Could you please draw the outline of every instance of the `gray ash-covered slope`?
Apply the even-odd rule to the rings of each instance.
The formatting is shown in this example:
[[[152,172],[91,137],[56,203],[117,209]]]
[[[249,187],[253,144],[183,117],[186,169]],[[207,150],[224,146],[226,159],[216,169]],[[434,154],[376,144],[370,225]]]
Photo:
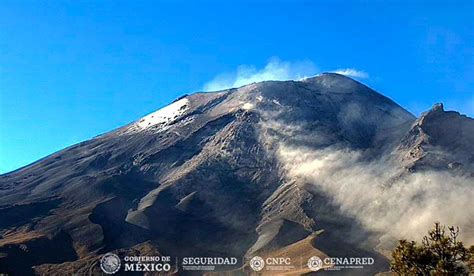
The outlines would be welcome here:
[[[474,120],[455,111],[444,111],[443,104],[435,104],[432,109],[424,113],[415,123],[408,134],[402,141],[399,147],[400,152],[404,153],[403,160],[410,171],[414,171],[426,169],[449,170],[470,176],[474,176]]]
[[[122,248],[133,248],[149,240],[159,253],[175,256],[242,256],[286,246],[304,238],[319,229],[325,229],[327,238],[321,240],[320,248],[328,254],[363,252],[377,256],[368,240],[370,235],[355,219],[342,214],[327,195],[306,188],[287,176],[277,153],[281,143],[316,149],[331,147],[346,148],[363,151],[367,160],[388,156],[400,157],[400,170],[433,165],[423,161],[430,150],[425,145],[446,147],[447,152],[463,151],[465,147],[472,147],[472,119],[435,109],[419,120],[389,99],[352,79],[336,74],[324,74],[302,81],[268,81],[213,93],[198,93],[180,98],[168,106],[133,123],[85,142],[72,146],[16,171],[0,176],[0,268],[12,272],[31,273],[35,271],[57,272],[65,268],[64,262],[76,263],[95,255]],[[459,140],[436,129],[436,120],[440,120],[450,127],[464,130],[468,142],[450,143]],[[464,159],[447,161],[447,169],[472,164],[472,156],[464,155]],[[355,231],[359,233],[356,238],[341,238]],[[415,153],[417,148],[424,148],[424,153]],[[387,260],[380,260],[384,267]],[[64,252],[59,258],[57,252]]]

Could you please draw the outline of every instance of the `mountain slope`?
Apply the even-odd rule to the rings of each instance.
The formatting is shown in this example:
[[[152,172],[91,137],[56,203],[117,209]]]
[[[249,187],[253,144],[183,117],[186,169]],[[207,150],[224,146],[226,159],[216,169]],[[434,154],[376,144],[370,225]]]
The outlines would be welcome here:
[[[347,251],[376,256],[381,260],[380,270],[386,266],[386,260],[376,252],[380,230],[367,227],[355,216],[343,209],[330,193],[314,184],[321,180],[307,178],[289,167],[287,156],[301,157],[298,151],[305,153],[322,150],[359,152],[356,162],[393,162],[397,168],[395,175],[400,178],[417,164],[421,164],[420,158],[407,160],[413,150],[426,141],[414,129],[422,129],[442,145],[454,145],[449,141],[457,138],[436,131],[436,124],[426,124],[428,115],[419,120],[392,101],[358,82],[337,74],[325,74],[303,81],[269,81],[213,93],[198,93],[178,99],[174,103],[131,124],[58,152],[26,167],[0,177],[0,255],[0,268],[7,265],[7,271],[16,270],[26,273],[33,272],[32,266],[48,263],[72,262],[121,248],[132,248],[149,240],[159,253],[175,256],[248,256],[263,250],[275,250],[294,243],[321,228],[326,230],[325,238],[321,238],[321,247],[326,254],[342,254]],[[468,133],[455,149],[445,148],[455,161],[457,153],[472,145],[472,119],[463,117],[457,125]],[[40,258],[31,253],[54,246],[67,253],[62,260],[46,254]],[[315,159],[301,167],[313,172],[318,168],[317,153]],[[472,156],[464,156],[460,162],[472,162]],[[428,162],[427,167],[439,168]]]
[[[408,134],[403,140],[400,146],[400,150],[405,153],[404,160],[411,171],[429,168],[435,168],[440,170],[463,171],[464,174],[474,175],[474,143],[474,121],[470,118],[453,111],[444,111],[443,104],[436,104],[432,109],[425,113],[417,120]]]

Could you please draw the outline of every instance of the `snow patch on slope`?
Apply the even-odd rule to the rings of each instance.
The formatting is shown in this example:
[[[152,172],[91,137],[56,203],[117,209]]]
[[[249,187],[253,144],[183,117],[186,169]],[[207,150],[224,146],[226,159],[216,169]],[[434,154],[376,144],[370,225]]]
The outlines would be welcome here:
[[[166,125],[184,115],[189,108],[189,99],[183,98],[148,115],[144,117],[139,120],[134,124],[133,129],[138,130],[143,130],[151,127],[156,125],[163,126],[162,130],[166,129]]]

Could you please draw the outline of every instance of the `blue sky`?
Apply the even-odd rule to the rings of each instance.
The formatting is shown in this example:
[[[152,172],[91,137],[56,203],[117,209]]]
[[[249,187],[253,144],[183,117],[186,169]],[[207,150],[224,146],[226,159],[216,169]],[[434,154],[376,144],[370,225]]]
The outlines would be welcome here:
[[[0,174],[25,165],[65,147],[128,123],[163,106],[183,94],[224,85],[240,84],[242,79],[277,78],[290,78],[319,72],[350,68],[358,75],[361,81],[389,97],[417,115],[437,102],[444,102],[447,109],[454,109],[474,117],[474,1],[468,1],[259,1],[202,1],[198,4],[184,1],[52,1],[2,0],[0,4]]]

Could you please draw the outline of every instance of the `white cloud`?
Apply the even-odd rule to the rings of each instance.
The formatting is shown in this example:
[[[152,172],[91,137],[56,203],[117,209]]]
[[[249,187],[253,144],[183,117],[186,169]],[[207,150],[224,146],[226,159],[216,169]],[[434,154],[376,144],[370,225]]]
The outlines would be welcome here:
[[[318,70],[314,63],[310,61],[298,61],[294,62],[282,61],[274,56],[263,68],[259,69],[252,65],[240,65],[235,72],[223,74],[219,75],[212,80],[205,84],[203,90],[206,91],[213,91],[226,89],[234,87],[239,87],[250,83],[271,80],[281,80],[302,79],[307,77],[317,75]]]
[[[368,78],[369,76],[367,72],[362,71],[352,68],[343,68],[345,69],[340,69],[332,71],[334,73],[336,73],[350,77],[361,78]]]

